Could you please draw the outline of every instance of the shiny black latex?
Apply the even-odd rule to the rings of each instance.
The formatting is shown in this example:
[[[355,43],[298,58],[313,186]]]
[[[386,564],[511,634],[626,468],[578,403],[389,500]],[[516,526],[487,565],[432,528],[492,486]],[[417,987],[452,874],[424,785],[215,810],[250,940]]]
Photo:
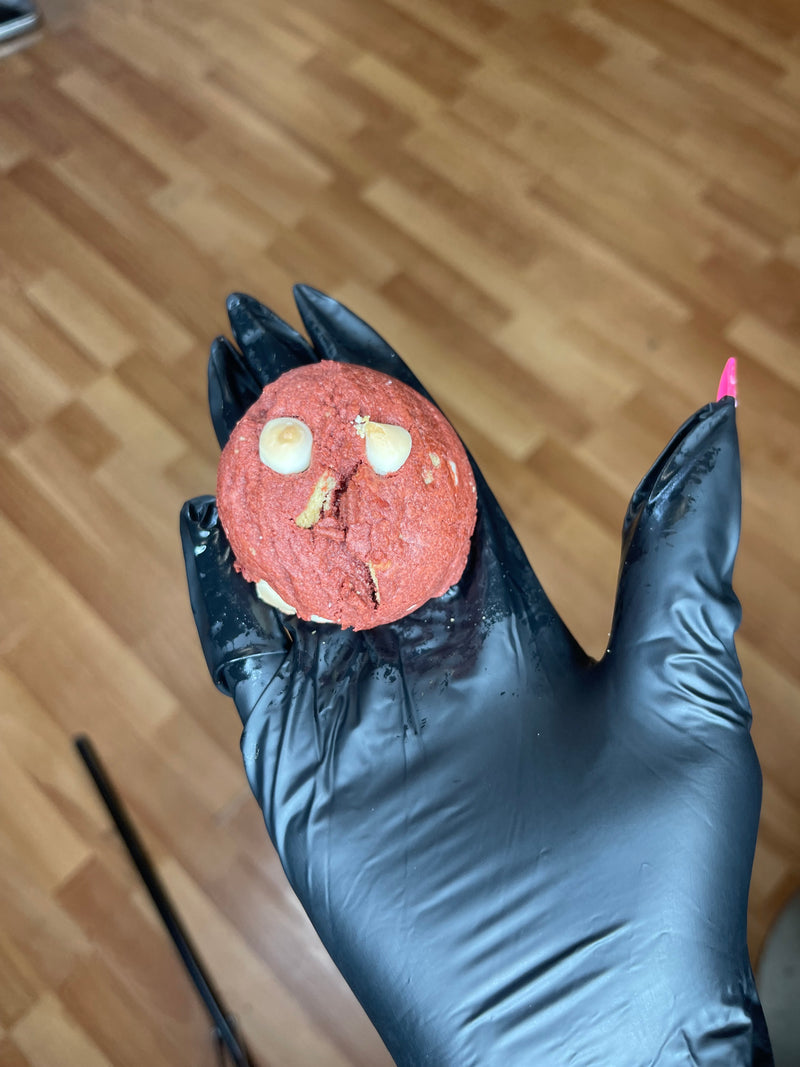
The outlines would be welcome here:
[[[746,911],[762,785],[734,641],[741,609],[730,585],[740,526],[740,473],[734,402],[729,398],[703,407],[681,427],[634,494],[624,522],[619,590],[608,651],[598,663],[585,656],[551,605],[478,470],[478,520],[467,570],[458,585],[398,623],[358,633],[284,617],[261,602],[237,573],[211,497],[189,501],[182,512],[182,535],[193,610],[211,675],[240,711],[245,769],[286,874],[329,952],[401,1067],[645,1067],[762,1065],[773,1062],[746,947]],[[312,344],[248,296],[232,296],[227,304],[238,349],[221,338],[212,347],[209,373],[212,419],[221,444],[265,383],[298,363],[330,358],[367,364],[425,391],[390,347],[350,311],[312,288],[296,287],[296,301]]]

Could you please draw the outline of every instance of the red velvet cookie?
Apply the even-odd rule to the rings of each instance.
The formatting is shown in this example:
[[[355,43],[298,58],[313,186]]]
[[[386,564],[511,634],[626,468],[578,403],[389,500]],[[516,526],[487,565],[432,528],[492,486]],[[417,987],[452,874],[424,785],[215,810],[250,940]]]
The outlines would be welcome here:
[[[290,370],[268,386],[235,427],[220,459],[217,487],[218,512],[235,557],[235,566],[268,602],[308,620],[329,622],[359,630],[400,619],[433,597],[442,595],[463,574],[476,517],[476,490],[472,469],[460,440],[440,411],[414,390],[384,374],[353,364],[324,361]]]

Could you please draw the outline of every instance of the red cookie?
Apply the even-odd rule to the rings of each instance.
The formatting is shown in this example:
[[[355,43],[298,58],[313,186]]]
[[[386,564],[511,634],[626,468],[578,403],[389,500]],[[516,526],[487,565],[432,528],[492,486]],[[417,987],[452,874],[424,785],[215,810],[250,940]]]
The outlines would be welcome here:
[[[291,370],[269,385],[236,426],[220,458],[216,500],[221,521],[234,553],[236,567],[267,601],[306,620],[331,622],[358,630],[397,620],[444,592],[462,576],[476,517],[476,489],[472,469],[460,440],[440,411],[414,390],[387,375],[353,364],[324,361]]]

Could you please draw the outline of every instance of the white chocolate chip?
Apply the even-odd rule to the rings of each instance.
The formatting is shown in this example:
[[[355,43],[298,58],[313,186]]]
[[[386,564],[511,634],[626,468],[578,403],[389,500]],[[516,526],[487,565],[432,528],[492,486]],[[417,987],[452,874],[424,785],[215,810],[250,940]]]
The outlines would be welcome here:
[[[296,614],[296,609],[287,603],[263,578],[256,583],[256,592],[259,598],[271,606],[274,607],[287,614]]]
[[[365,438],[367,460],[374,471],[381,476],[395,472],[401,468],[406,461],[411,451],[412,441],[410,433],[403,427],[364,420],[357,431]]]
[[[453,460],[448,460],[448,465],[449,465],[454,482],[454,483],[457,488],[459,480],[457,471],[456,466]]]
[[[287,475],[303,472],[310,466],[313,438],[311,431],[305,423],[298,419],[289,417],[283,417],[269,420],[262,429],[259,440],[259,455],[262,462],[277,473]]]
[[[373,595],[376,604],[380,604],[381,598],[377,575],[376,568],[374,564],[370,561],[368,561],[368,568],[373,587]]]
[[[333,474],[328,472],[322,475],[314,487],[304,510],[295,519],[296,524],[301,528],[310,529],[319,521],[323,513],[330,505],[337,482]]]
[[[439,468],[441,460],[438,454],[432,452],[428,454],[434,468]]]
[[[327,619],[312,613],[309,617],[310,621],[317,623],[333,624],[333,620]]]

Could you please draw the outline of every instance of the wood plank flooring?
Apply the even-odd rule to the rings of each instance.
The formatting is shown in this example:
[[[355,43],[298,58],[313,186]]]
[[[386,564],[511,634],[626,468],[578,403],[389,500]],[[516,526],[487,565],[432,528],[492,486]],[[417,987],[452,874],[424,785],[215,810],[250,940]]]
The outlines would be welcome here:
[[[735,583],[745,610],[739,645],[764,775],[764,807],[751,893],[750,938],[754,959],[780,906],[800,884],[800,108],[800,8],[787,0],[335,0],[234,0],[224,8],[205,0],[165,4],[62,0],[45,7],[48,28],[33,44],[0,59],[0,1066],[161,1067],[215,1062],[204,1016],[70,745],[79,730],[94,738],[209,966],[264,1066],[376,1067],[390,1063],[370,1025],[321,949],[276,862],[240,767],[236,712],[207,679],[186,596],[176,517],[184,498],[213,490],[217,452],[205,404],[208,343],[227,328],[223,301],[230,290],[252,291],[297,326],[290,285],[304,280],[345,301],[396,345],[441,403],[483,467],[552,598],[589,652],[601,654],[611,616],[623,513],[633,487],[679,424],[713,394],[726,358],[738,356],[745,515]]]

